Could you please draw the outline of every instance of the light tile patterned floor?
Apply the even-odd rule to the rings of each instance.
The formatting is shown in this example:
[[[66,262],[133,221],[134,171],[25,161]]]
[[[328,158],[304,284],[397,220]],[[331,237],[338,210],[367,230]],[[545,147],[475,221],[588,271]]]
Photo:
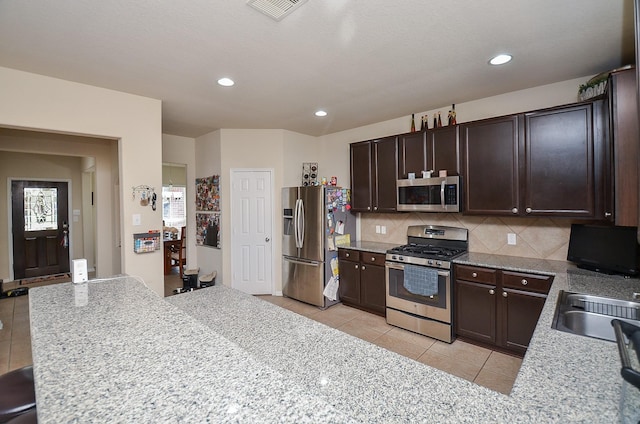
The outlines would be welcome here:
[[[367,341],[410,358],[502,393],[509,394],[521,365],[523,359],[457,340],[450,344],[427,337],[389,325],[383,317],[372,314],[340,304],[331,307],[324,310],[289,298],[273,296],[259,296],[260,298]]]
[[[521,359],[457,340],[449,344],[416,334],[387,324],[385,318],[339,304],[324,310],[289,298],[273,296],[259,296],[260,298],[322,323],[410,358],[505,394],[510,392],[521,364]],[[29,310],[28,295],[19,297],[0,299],[0,319],[4,325],[0,332],[0,374],[28,365],[32,363],[31,346],[29,323]],[[182,286],[182,281],[176,273],[165,277],[165,295],[173,295],[173,289]]]

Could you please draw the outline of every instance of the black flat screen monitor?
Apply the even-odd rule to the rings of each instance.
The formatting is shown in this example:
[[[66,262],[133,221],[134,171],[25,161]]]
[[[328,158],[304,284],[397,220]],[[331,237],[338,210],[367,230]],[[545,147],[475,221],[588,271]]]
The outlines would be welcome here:
[[[571,229],[567,260],[576,263],[578,267],[609,274],[638,275],[638,252],[637,227],[623,226],[604,226],[581,224],[572,224]]]

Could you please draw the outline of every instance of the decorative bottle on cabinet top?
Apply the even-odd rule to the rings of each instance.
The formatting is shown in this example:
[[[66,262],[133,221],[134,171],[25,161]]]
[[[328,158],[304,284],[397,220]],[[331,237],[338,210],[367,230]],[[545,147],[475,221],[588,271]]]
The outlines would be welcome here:
[[[411,117],[411,132],[415,132],[416,130],[415,123],[415,119],[414,115],[416,114],[412,114]]]

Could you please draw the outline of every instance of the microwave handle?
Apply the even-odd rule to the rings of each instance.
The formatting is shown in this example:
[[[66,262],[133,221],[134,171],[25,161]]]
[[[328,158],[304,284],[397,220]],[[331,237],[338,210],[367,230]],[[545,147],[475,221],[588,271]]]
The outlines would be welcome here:
[[[440,192],[441,198],[441,205],[444,210],[445,206],[445,182],[444,179],[441,183],[441,188]]]

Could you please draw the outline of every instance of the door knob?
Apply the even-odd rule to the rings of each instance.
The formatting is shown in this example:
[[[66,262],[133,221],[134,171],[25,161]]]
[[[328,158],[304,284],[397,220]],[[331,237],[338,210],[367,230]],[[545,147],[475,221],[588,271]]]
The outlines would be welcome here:
[[[269,242],[270,240],[269,236],[268,238],[267,236],[265,239],[265,242]]]

